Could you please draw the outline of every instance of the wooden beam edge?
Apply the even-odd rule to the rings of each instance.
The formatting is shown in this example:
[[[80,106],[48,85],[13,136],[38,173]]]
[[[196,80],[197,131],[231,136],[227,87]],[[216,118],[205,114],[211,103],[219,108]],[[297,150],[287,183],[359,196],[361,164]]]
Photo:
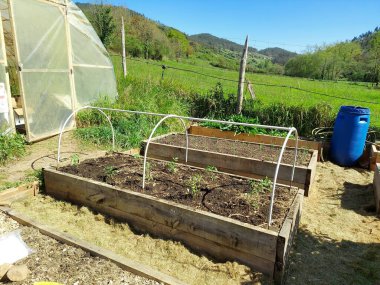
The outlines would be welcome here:
[[[277,244],[276,255],[276,259],[273,277],[275,284],[284,284],[286,277],[286,272],[289,266],[288,261],[291,246],[292,247],[295,236],[298,229],[299,223],[302,213],[302,204],[304,195],[304,191],[300,188],[293,201],[289,211],[279,232]]]
[[[236,155],[229,154],[212,151],[204,150],[200,149],[196,149],[189,147],[188,150],[191,151],[196,151],[205,154],[210,153],[208,154],[217,155],[222,155],[227,157],[227,159],[230,158],[235,158],[240,159],[244,161],[253,161],[253,162],[262,164],[267,166],[271,166],[275,167],[277,164],[277,162],[273,162],[265,160],[261,160],[256,158],[249,158]],[[150,142],[150,146],[155,145],[160,146],[158,147],[172,148],[176,148],[182,150],[180,151],[184,151],[186,150],[186,146],[178,146],[159,143],[153,140]],[[308,167],[309,166],[300,165],[296,165],[296,169],[298,169],[307,171]],[[291,169],[293,168],[293,165],[285,163],[281,163],[281,168],[285,167]],[[144,153],[144,149],[143,147],[141,151],[143,155]],[[149,152],[148,150],[148,158],[150,157]]]
[[[83,240],[77,238],[65,233],[63,233],[33,220],[9,208],[4,207],[0,207],[0,210],[22,225],[36,228],[43,234],[48,236],[58,241],[81,249],[101,258],[111,261],[121,268],[139,276],[169,285],[185,285],[185,283],[177,279],[143,264],[137,262],[117,254],[109,250],[97,246]]]
[[[0,192],[0,206],[8,205],[15,201],[23,199],[31,196],[35,196],[39,191],[39,182],[37,181],[32,181],[34,182],[26,183],[22,184],[16,187],[11,188],[4,190]]]
[[[254,135],[245,133],[235,134],[234,132],[230,131],[221,130],[216,128],[203,127],[198,125],[191,125],[189,128],[189,134],[194,135],[206,136],[210,137],[223,138],[227,139],[228,136],[236,137],[236,141],[237,140],[255,143],[264,143],[269,144],[263,141],[272,140],[276,145],[280,145],[277,143],[283,143],[285,138],[268,135],[258,134]],[[300,148],[307,148],[311,150],[316,150],[320,151],[323,143],[316,141],[311,141],[299,139],[299,144]],[[289,142],[295,145],[295,139],[290,139]],[[289,147],[294,149],[294,146]]]

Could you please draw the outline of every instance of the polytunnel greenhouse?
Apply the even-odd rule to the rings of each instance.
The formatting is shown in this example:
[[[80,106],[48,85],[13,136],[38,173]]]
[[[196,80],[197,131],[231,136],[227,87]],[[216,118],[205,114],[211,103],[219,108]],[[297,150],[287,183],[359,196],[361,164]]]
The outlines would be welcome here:
[[[0,42],[0,123],[1,131],[14,129],[21,126],[25,129],[27,141],[36,141],[57,134],[62,123],[75,109],[92,102],[101,96],[115,97],[117,94],[115,77],[112,63],[106,50],[90,23],[80,9],[71,0],[0,0],[0,8],[2,20]],[[74,128],[74,120],[68,128]]]

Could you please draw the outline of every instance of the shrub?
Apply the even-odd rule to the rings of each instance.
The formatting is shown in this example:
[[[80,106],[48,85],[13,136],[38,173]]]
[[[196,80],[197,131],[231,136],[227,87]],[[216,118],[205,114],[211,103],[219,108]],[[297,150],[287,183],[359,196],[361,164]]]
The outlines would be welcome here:
[[[301,105],[287,105],[283,103],[262,104],[259,100],[245,100],[241,116],[235,114],[237,98],[235,94],[225,94],[222,86],[219,82],[215,87],[208,92],[205,96],[190,97],[191,112],[193,116],[220,119],[230,121],[288,127],[292,126],[296,128],[301,136],[310,136],[313,129],[319,127],[330,127],[334,124],[335,114],[331,106],[325,103],[318,104],[318,105],[309,107]],[[267,134],[284,136],[284,132],[281,132],[241,126],[216,124],[212,123],[203,123],[202,125],[221,129],[234,131],[237,133],[245,132],[255,134]]]
[[[19,134],[1,134],[0,137],[0,164],[5,164],[8,160],[16,158],[21,156],[25,154],[25,146],[26,142],[24,136]]]
[[[147,80],[137,80],[131,77],[118,80],[119,86],[119,98],[114,102],[105,97],[100,99],[95,105],[101,107],[145,111],[168,114],[172,114],[187,115],[187,103],[183,98],[183,91],[179,89],[175,85],[165,81],[161,84],[156,84]],[[154,127],[161,118],[156,116],[141,115],[107,111],[106,113],[110,118],[115,131],[115,136],[117,147],[125,149],[131,148],[139,146],[142,140],[147,139]],[[100,145],[110,146],[112,139],[112,133],[107,120],[104,115],[96,110],[84,110],[77,115],[78,128],[75,132],[76,136],[85,141]],[[171,130],[174,131],[182,127],[177,120],[171,119],[167,119],[157,131],[157,135],[165,133]]]

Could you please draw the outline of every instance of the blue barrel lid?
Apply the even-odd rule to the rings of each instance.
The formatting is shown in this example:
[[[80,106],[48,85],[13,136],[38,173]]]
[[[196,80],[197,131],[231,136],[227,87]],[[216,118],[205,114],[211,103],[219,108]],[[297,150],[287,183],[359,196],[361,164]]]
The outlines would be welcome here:
[[[358,115],[370,115],[370,109],[368,108],[359,107],[355,106],[341,106],[339,112],[344,113],[346,113]]]

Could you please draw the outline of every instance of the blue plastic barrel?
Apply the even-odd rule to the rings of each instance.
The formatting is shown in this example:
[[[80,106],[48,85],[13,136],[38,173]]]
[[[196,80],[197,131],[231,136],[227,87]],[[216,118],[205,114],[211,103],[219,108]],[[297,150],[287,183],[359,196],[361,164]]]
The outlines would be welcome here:
[[[352,166],[356,164],[361,156],[362,156],[365,145],[366,138],[370,122],[370,110],[366,108],[350,106],[341,106],[335,122],[330,151],[331,160],[341,166]]]

